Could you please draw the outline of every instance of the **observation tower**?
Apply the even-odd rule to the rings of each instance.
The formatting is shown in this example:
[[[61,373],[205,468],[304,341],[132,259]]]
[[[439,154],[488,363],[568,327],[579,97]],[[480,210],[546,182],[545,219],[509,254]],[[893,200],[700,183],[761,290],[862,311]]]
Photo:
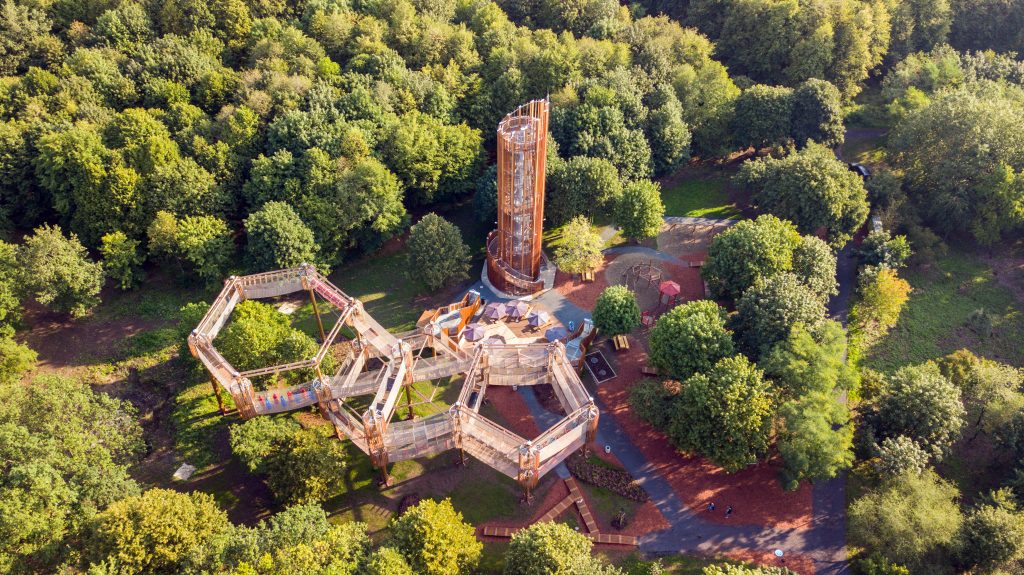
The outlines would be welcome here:
[[[545,99],[532,101],[519,107],[500,122],[497,132],[497,229],[488,234],[486,276],[494,287],[509,295],[519,296],[535,294],[546,287],[541,274],[547,263],[542,251],[542,239],[549,101]]]

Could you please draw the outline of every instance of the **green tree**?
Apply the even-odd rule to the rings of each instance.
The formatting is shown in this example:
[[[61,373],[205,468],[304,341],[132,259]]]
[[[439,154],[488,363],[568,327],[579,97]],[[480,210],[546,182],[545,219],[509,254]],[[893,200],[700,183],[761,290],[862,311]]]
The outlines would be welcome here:
[[[256,271],[266,271],[285,268],[295,268],[304,263],[316,264],[319,260],[319,247],[316,242],[313,233],[303,222],[290,205],[285,202],[268,202],[247,217],[244,222],[247,235],[246,252],[250,268]],[[325,268],[321,273],[330,273]]]
[[[235,249],[230,230],[224,220],[211,216],[187,216],[177,221],[175,228],[174,246],[178,257],[185,262],[195,275],[209,284],[215,284],[222,280]]]
[[[73,553],[73,541],[81,541],[87,526],[96,513],[120,498],[136,495],[139,487],[128,475],[127,466],[137,461],[143,450],[142,431],[132,405],[94,391],[87,385],[71,379],[53,376],[37,376],[29,386],[5,373],[0,376],[0,390],[5,400],[0,407],[0,458],[3,462],[0,478],[0,562],[14,572],[53,571]],[[38,417],[38,413],[62,413],[60,418]],[[27,353],[26,348],[14,353]]]
[[[850,467],[853,462],[853,426],[850,421],[849,408],[841,402],[833,391],[815,391],[783,404],[779,408],[780,429],[777,447],[784,463],[782,478],[784,486],[790,490],[796,489],[802,479],[821,480],[833,478],[841,471]]]
[[[894,478],[862,496],[851,504],[848,511],[850,540],[855,544],[876,551],[889,560],[911,567],[911,572],[929,572],[929,559],[938,565],[943,565],[941,557],[942,551],[954,541],[962,520],[961,514],[957,501],[959,493],[956,487],[940,478],[932,471],[928,470],[919,475],[909,474]]]
[[[37,359],[37,354],[27,346],[19,343],[15,340],[9,330],[0,329],[0,384],[8,384],[20,381],[23,375],[33,368]]]
[[[650,335],[650,361],[666,376],[681,380],[685,380],[696,373],[706,372],[720,360],[733,355],[734,351],[731,331],[726,328],[726,312],[714,302],[709,300],[700,300],[677,306],[659,317]]]
[[[390,547],[381,547],[372,553],[369,557],[365,571],[367,575],[414,575],[412,569],[399,551]]]
[[[438,502],[426,499],[408,510],[393,523],[392,530],[392,540],[395,546],[404,556],[415,573],[430,575],[468,574],[475,570],[480,558],[482,544],[476,539],[474,527],[463,521],[462,514],[453,508],[449,499]]]
[[[419,280],[431,290],[436,290],[451,282],[466,278],[470,263],[469,247],[464,243],[459,229],[443,218],[430,212],[411,228],[407,242],[408,250],[408,275],[410,280]]]
[[[641,315],[635,294],[625,286],[618,285],[605,288],[597,299],[593,312],[594,325],[605,335],[611,336],[629,333],[640,325]]]
[[[476,192],[473,197],[474,207],[474,214],[480,223],[494,224],[497,220],[497,164],[493,164],[483,172],[476,182]],[[546,193],[547,206],[552,199],[550,188],[551,173],[548,177],[549,181]]]
[[[957,538],[957,557],[962,566],[986,573],[995,571],[1009,562],[1019,559],[1024,552],[1024,524],[1021,520],[1021,514],[1011,492],[1004,488],[987,496],[988,501],[977,506],[966,515]]]
[[[120,288],[124,290],[130,289],[140,283],[144,276],[141,267],[144,258],[137,252],[140,241],[129,239],[121,230],[102,236],[100,251],[103,257],[102,264],[107,276],[117,281]]]
[[[853,391],[858,387],[858,371],[846,361],[847,349],[846,333],[838,322],[827,320],[810,330],[803,324],[793,325],[786,339],[776,345],[760,364],[769,379],[773,381],[781,397],[785,399],[796,399],[814,392],[826,392]]]
[[[943,232],[970,232],[980,243],[993,244],[1024,221],[1024,212],[1021,208],[1021,171],[1024,167],[1024,119],[1018,97],[994,84],[974,84],[943,92],[927,105],[898,123],[890,138],[893,164],[905,172],[905,185],[928,222]]]
[[[815,78],[810,78],[799,85],[793,93],[792,110],[792,118],[790,126],[791,134],[798,146],[805,147],[811,140],[830,148],[835,148],[843,143],[845,135],[844,117],[842,97],[838,89],[828,81]]]
[[[736,178],[737,182],[756,192],[756,203],[760,209],[793,222],[801,233],[814,234],[820,228],[826,228],[831,245],[840,247],[846,243],[866,220],[869,210],[866,191],[862,179],[835,156],[830,148],[817,144],[808,144],[806,148],[781,159],[763,158],[744,164]]]
[[[599,212],[615,206],[622,195],[623,188],[617,171],[614,165],[606,159],[581,156],[575,156],[563,162],[559,162],[550,168],[545,197],[545,211],[552,224],[560,224],[580,215],[592,217]]]
[[[909,243],[903,234],[892,238],[886,230],[873,230],[864,238],[859,253],[865,266],[884,266],[895,270],[904,266],[911,253]]]
[[[20,288],[25,295],[57,311],[69,313],[76,317],[84,315],[100,301],[98,295],[102,287],[104,276],[102,265],[92,261],[76,236],[65,237],[60,227],[44,225],[34,231],[16,251],[16,258],[20,267],[19,280]]]
[[[715,296],[736,299],[759,280],[764,280],[779,273],[791,270],[794,249],[801,241],[800,236],[792,224],[771,215],[762,215],[754,220],[744,220],[715,236],[709,247],[707,260],[701,270],[702,275]]]
[[[554,261],[560,270],[572,274],[577,274],[596,269],[603,261],[602,251],[604,243],[600,235],[593,227],[590,221],[583,216],[577,216],[568,222],[562,230],[562,241],[554,250]]]
[[[321,427],[300,430],[293,420],[285,418],[257,418],[240,425],[232,426],[230,440],[232,451],[246,466],[250,471],[267,475],[268,484],[279,501],[291,504],[303,504],[324,501],[344,489],[344,477],[346,469],[346,457],[344,447]]]
[[[622,195],[618,202],[614,220],[625,237],[638,241],[656,236],[662,226],[665,209],[661,199],[659,184],[646,180],[629,182],[624,186]]]
[[[825,242],[814,236],[804,236],[794,249],[792,259],[792,271],[804,285],[808,287],[826,303],[830,297],[838,294],[838,285],[836,277],[837,269],[837,259],[835,255]]]
[[[875,425],[878,436],[883,437],[905,436],[915,441],[932,456],[940,459],[960,436],[965,414],[960,391],[946,378],[941,374],[937,366],[930,364],[903,367],[890,377],[886,391],[879,399]]]
[[[165,489],[152,489],[139,496],[128,497],[114,503],[97,516],[91,537],[90,556],[95,563],[105,560],[112,562],[120,572],[134,574],[176,572],[186,565],[190,555],[200,550],[214,538],[231,527],[227,517],[210,495],[198,492],[187,494]]]
[[[18,320],[21,314],[20,289],[18,282],[18,275],[17,249],[15,245],[0,241],[0,334],[8,326]]]
[[[285,364],[310,359],[319,351],[319,344],[311,337],[297,328],[293,328],[288,317],[269,305],[255,300],[246,300],[238,304],[233,311],[231,320],[216,338],[215,343],[222,354],[236,369],[246,370]],[[257,386],[273,385],[279,377],[292,384],[311,380],[317,376],[311,369],[299,369],[273,375],[271,381],[258,380],[254,382]],[[321,365],[323,372],[334,372],[334,358],[328,353]]]
[[[729,472],[737,471],[767,454],[774,410],[770,385],[763,377],[762,372],[741,355],[719,360],[708,372],[695,374],[684,382],[673,404],[671,418],[667,433],[674,444],[682,451],[700,453]]]
[[[682,105],[671,86],[663,84],[655,87],[654,91],[647,97],[650,112],[647,119],[645,130],[651,148],[655,174],[660,175],[669,173],[688,158],[691,139],[690,129],[684,119],[684,113]]]
[[[534,524],[516,533],[512,539],[505,557],[504,575],[570,575],[572,567],[580,557],[590,557],[592,544],[584,535],[573,530],[564,524],[546,522]]]
[[[735,318],[735,327],[741,348],[747,353],[759,358],[766,356],[776,344],[786,339],[794,325],[801,324],[813,330],[824,320],[826,309],[820,298],[791,273],[782,273],[756,284],[744,293],[737,303],[737,314]]]
[[[784,144],[791,139],[791,117],[793,113],[793,89],[777,86],[767,86],[759,84],[744,90],[736,100],[733,120],[733,131],[736,142],[742,148],[750,147],[759,148]]]
[[[434,118],[425,114],[414,112],[395,119],[385,128],[380,145],[380,150],[388,166],[399,178],[409,192],[409,199],[416,204],[425,204],[455,196],[471,187],[481,166],[482,144],[480,132],[465,125],[446,125]]]
[[[896,437],[887,437],[879,445],[879,455],[875,467],[883,478],[897,477],[908,473],[919,474],[927,468],[930,457],[912,438],[901,435]]]

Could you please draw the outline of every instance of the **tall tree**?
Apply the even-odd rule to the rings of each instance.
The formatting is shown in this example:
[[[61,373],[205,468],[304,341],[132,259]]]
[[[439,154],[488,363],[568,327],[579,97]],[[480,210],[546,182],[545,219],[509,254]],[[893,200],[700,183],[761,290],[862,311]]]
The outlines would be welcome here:
[[[187,494],[165,489],[152,489],[139,496],[128,497],[113,504],[98,516],[93,532],[90,555],[95,563],[106,562],[124,573],[140,574],[178,571],[187,564],[190,555],[199,551],[215,537],[231,528],[225,514],[210,495],[198,492]]]
[[[713,301],[701,300],[674,307],[668,312],[659,317],[650,335],[650,361],[668,377],[684,380],[696,373],[706,372],[720,360],[734,354],[732,334],[726,327],[726,312]]]
[[[779,410],[781,426],[777,447],[785,465],[782,473],[783,485],[790,490],[796,489],[801,479],[820,480],[831,479],[841,471],[850,467],[853,462],[853,426],[850,420],[849,410],[833,391],[816,391],[783,404]]]
[[[462,514],[453,508],[449,499],[438,502],[426,499],[408,510],[392,525],[392,536],[395,546],[405,557],[414,572],[426,575],[439,575],[468,574],[475,570],[480,558],[482,544],[476,539],[473,526],[463,521]]]
[[[903,435],[912,439],[936,458],[942,458],[960,435],[965,414],[960,391],[942,375],[937,366],[933,364],[903,367],[890,377],[887,391],[878,399],[878,410],[874,418],[877,436],[882,438]]]
[[[246,253],[250,268],[255,271],[267,271],[276,269],[297,267],[304,263],[315,264],[319,262],[319,247],[316,242],[313,233],[303,222],[291,206],[285,202],[267,202],[258,210],[250,214],[245,220],[245,227],[247,235]],[[329,269],[321,269],[321,273],[329,273]]]
[[[659,184],[646,180],[640,180],[626,184],[616,210],[615,220],[623,235],[630,239],[641,240],[656,236],[662,225],[665,208],[660,195],[661,189]]]
[[[801,241],[799,234],[791,223],[770,215],[761,215],[757,219],[741,221],[713,238],[708,250],[708,258],[701,270],[702,275],[715,296],[736,299],[758,281],[792,269],[793,250]]]
[[[600,266],[603,261],[602,251],[604,243],[600,235],[594,228],[589,220],[582,216],[577,216],[563,227],[561,243],[555,248],[554,260],[559,269],[567,273],[576,274],[591,271]]]
[[[890,138],[894,164],[905,171],[905,185],[929,223],[946,232],[969,232],[981,243],[992,244],[1024,222],[1024,176],[1024,116],[1019,98],[1005,88],[990,84],[966,86],[944,92],[918,111],[909,115],[897,125]]]
[[[594,158],[583,156],[575,156],[563,162],[559,162],[549,170],[547,189],[545,195],[545,214],[556,225],[581,215],[590,217],[615,207],[622,194],[622,185],[617,171],[614,165],[604,158]]]
[[[408,273],[411,279],[422,281],[429,289],[436,290],[450,282],[466,278],[469,267],[470,255],[468,246],[463,242],[461,233],[458,228],[443,218],[430,212],[411,228],[407,244],[409,250],[408,259]]]
[[[759,369],[741,355],[722,359],[705,374],[699,373],[686,380],[674,402],[668,432],[669,437],[678,448],[688,452],[700,453],[728,471],[737,471],[767,454],[774,411],[770,386]]]
[[[103,284],[104,274],[101,264],[92,261],[76,236],[65,237],[60,227],[44,225],[33,232],[17,250],[16,257],[20,268],[19,279],[20,288],[25,295],[57,311],[69,313],[73,316],[82,316],[99,303],[98,295]]]
[[[763,358],[776,344],[786,339],[793,326],[800,324],[814,330],[824,319],[826,310],[823,302],[791,273],[782,273],[754,285],[737,302],[737,312],[735,324],[741,349],[753,357]]]
[[[735,180],[756,193],[755,201],[760,209],[793,222],[801,233],[814,234],[821,228],[827,230],[830,245],[842,247],[866,220],[869,210],[866,191],[862,179],[836,158],[832,150],[822,145],[810,144],[804,149],[781,159],[765,158],[744,164]]]
[[[956,487],[940,478],[933,471],[929,470],[919,475],[909,474],[894,478],[855,500],[848,509],[850,539],[856,544],[876,551],[892,561],[911,567],[914,571],[930,572],[930,565],[948,566],[948,558],[943,562],[942,553],[954,540],[962,520],[957,500],[959,493]]]

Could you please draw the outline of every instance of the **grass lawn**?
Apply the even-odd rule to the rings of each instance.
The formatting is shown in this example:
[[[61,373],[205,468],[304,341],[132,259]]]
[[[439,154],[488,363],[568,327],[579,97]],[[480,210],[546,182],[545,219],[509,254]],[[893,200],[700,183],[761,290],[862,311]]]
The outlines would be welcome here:
[[[866,132],[864,133],[851,133],[841,148],[843,159],[849,162],[855,162],[874,167],[886,164],[886,151],[885,147],[887,135],[883,133]]]
[[[721,175],[713,174],[682,181],[671,186],[662,188],[662,200],[665,206],[665,216],[679,216],[702,217],[716,219],[738,219],[742,217],[739,207],[730,199],[727,189],[727,178]]]
[[[961,348],[966,348],[981,356],[1017,366],[1024,366],[1024,348],[1020,343],[1020,334],[1024,332],[1024,306],[995,278],[992,268],[973,252],[951,249],[950,253],[929,270],[911,269],[900,274],[909,281],[913,290],[896,326],[888,335],[868,350],[863,361],[865,366],[886,371],[940,357]],[[990,337],[981,337],[967,326],[968,317],[974,311],[983,308],[992,318],[993,329]]]
[[[420,293],[420,285],[408,280],[404,274],[406,266],[406,255],[403,250],[386,256],[371,256],[348,264],[331,274],[330,280],[347,294],[362,301],[367,312],[383,326],[391,331],[404,331],[413,329],[422,310],[412,304],[412,300]]]

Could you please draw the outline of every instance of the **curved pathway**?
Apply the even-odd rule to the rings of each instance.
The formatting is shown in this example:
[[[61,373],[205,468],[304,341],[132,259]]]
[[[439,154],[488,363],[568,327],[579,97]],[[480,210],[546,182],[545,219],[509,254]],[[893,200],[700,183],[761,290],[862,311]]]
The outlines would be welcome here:
[[[646,490],[655,506],[670,524],[670,528],[640,537],[640,549],[648,553],[665,555],[686,552],[715,552],[732,548],[759,551],[779,549],[808,557],[813,561],[818,575],[845,575],[849,573],[845,541],[845,477],[841,476],[831,480],[814,484],[812,522],[810,529],[783,529],[770,526],[742,525],[723,525],[706,521],[682,502],[671,486],[642,454],[597,396],[595,400],[603,414],[599,421],[597,441],[610,446],[621,463]],[[852,292],[854,264],[851,248],[847,246],[840,254],[838,268],[840,291],[829,303],[830,314],[844,323],[849,299]],[[533,300],[550,310],[566,326],[570,321],[580,324],[590,313],[575,305],[553,288]],[[638,253],[652,258],[683,265],[682,260],[654,249],[641,246],[619,246],[604,251],[608,254]],[[542,423],[553,415],[543,408],[529,389],[523,387],[520,392],[534,417]],[[488,301],[504,301],[481,282],[472,287]],[[563,477],[568,473],[563,464],[556,472]]]

